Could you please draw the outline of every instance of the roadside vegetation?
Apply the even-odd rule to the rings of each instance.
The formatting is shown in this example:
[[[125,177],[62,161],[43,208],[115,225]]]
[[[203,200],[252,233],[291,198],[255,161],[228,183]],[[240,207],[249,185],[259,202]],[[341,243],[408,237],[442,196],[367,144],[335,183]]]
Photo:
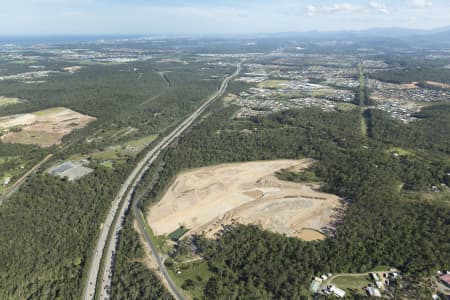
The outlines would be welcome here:
[[[13,181],[51,152],[55,155],[38,173],[30,178],[15,194],[0,205],[0,217],[2,224],[0,231],[0,299],[78,299],[85,283],[84,275],[98,231],[112,200],[129,171],[149,145],[197,107],[216,90],[227,67],[207,67],[203,61],[187,65],[168,63],[156,64],[149,62],[136,64],[86,64],[83,69],[73,74],[52,75],[52,80],[37,84],[28,84],[17,81],[0,81],[2,96],[30,100],[19,105],[0,106],[0,115],[32,112],[51,107],[64,106],[79,112],[95,116],[98,120],[85,128],[77,130],[63,139],[61,147],[40,148],[36,146],[0,143],[0,160],[1,176],[11,176]],[[124,273],[131,272],[128,278],[123,279],[126,285],[137,278],[143,279],[141,283],[129,288],[118,289],[121,299],[151,297],[158,299],[167,293],[157,281],[146,280],[149,273],[146,266],[136,256],[136,260],[123,262]],[[88,159],[87,166],[94,169],[93,173],[75,182],[71,182],[48,175],[44,171],[57,161],[64,161],[70,159]],[[27,66],[14,66],[16,71],[26,71]],[[159,70],[168,71],[163,78],[158,74]],[[113,153],[104,152],[116,146]],[[170,80],[170,88],[165,81]],[[54,65],[48,63],[49,69]],[[61,63],[58,68],[66,65]]]
[[[149,269],[145,262],[146,255],[140,243],[137,234],[132,225],[132,218],[128,218],[122,232],[117,254],[117,259],[115,263],[115,273],[121,275],[114,276],[112,293],[115,299],[127,300],[150,299],[154,299],[169,300],[173,299],[164,287],[155,273]]]
[[[138,207],[144,210],[161,198],[180,171],[223,163],[264,160],[312,158],[316,163],[304,173],[281,171],[277,176],[287,181],[320,181],[322,191],[339,195],[348,202],[347,211],[341,213],[328,240],[308,242],[263,230],[257,226],[228,226],[216,241],[201,236],[179,241],[176,247],[166,241],[168,237],[155,237],[156,243],[169,257],[166,263],[177,284],[187,293],[198,299],[309,299],[308,287],[312,277],[324,273],[365,273],[381,265],[394,266],[414,281],[449,267],[450,199],[449,195],[450,175],[450,104],[430,105],[415,116],[418,120],[408,123],[397,121],[384,112],[367,108],[369,95],[361,67],[359,76],[360,82],[354,104],[342,103],[335,112],[325,112],[318,108],[307,108],[236,120],[237,105],[217,101],[191,129],[157,159],[136,192]],[[11,176],[12,182],[52,151],[54,158],[24,184],[19,191],[0,205],[0,299],[78,299],[85,283],[85,273],[98,231],[113,198],[132,167],[150,145],[166,133],[218,88],[223,74],[230,73],[233,67],[213,65],[199,56],[177,55],[168,59],[123,64],[82,62],[83,68],[74,74],[51,75],[46,82],[30,84],[8,80],[0,82],[1,97],[27,99],[22,104],[0,105],[1,116],[61,106],[98,118],[96,122],[65,137],[62,146],[43,149],[30,145],[0,144],[0,179]],[[112,291],[114,299],[172,299],[155,273],[150,270],[129,213],[117,249]],[[94,172],[77,181],[71,182],[45,174],[44,170],[56,160],[85,159]],[[405,82],[429,80],[448,83],[446,71],[433,73],[410,66],[406,60],[398,62],[407,74],[379,73],[370,77],[396,82],[402,76]],[[226,49],[219,43],[212,46],[200,46],[200,53],[244,51],[250,49],[239,44]],[[0,63],[5,75],[28,71],[29,60],[14,63]],[[339,50],[311,45],[307,53],[354,53],[354,45]],[[253,85],[242,82],[231,82],[228,91],[236,95]],[[295,56],[284,65],[295,68],[309,66],[303,57]],[[50,69],[60,69],[73,63],[49,61],[40,61]],[[260,45],[259,51],[270,51],[279,47],[278,41]],[[186,229],[180,228],[170,236],[178,241]],[[282,81],[266,81],[266,88],[276,88]],[[408,298],[416,299],[412,286]],[[270,64],[274,57],[257,62]]]
[[[255,226],[237,226],[225,231],[218,240],[208,240],[200,237],[195,242],[199,252],[215,275],[208,279],[203,294],[204,299],[245,297],[259,299],[271,298],[288,299],[307,297],[310,278],[322,272],[367,272],[379,265],[392,265],[413,278],[449,267],[445,255],[450,249],[446,241],[450,212],[448,203],[423,201],[420,191],[431,191],[432,186],[448,183],[448,173],[450,169],[448,139],[444,136],[450,125],[450,120],[444,116],[450,106],[430,107],[423,112],[427,117],[415,123],[407,124],[392,120],[384,113],[371,111],[368,137],[363,136],[360,127],[360,110],[327,113],[315,108],[282,112],[263,117],[237,121],[232,120],[236,107],[217,104],[211,114],[196,125],[189,134],[180,139],[179,144],[164,155],[165,164],[156,187],[144,198],[151,202],[159,199],[178,172],[186,169],[226,162],[308,157],[318,160],[306,174],[290,174],[283,172],[279,176],[296,181],[305,179],[318,178],[323,183],[322,190],[343,196],[349,203],[349,207],[338,223],[334,238],[318,242],[307,242],[264,231]],[[394,147],[411,149],[416,155],[393,155]],[[444,130],[434,130],[438,126]]]

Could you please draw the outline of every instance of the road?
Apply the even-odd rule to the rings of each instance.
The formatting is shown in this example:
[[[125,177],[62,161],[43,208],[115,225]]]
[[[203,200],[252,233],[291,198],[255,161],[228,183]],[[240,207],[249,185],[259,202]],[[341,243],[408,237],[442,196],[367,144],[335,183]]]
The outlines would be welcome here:
[[[222,83],[218,91],[206,101],[194,112],[169,134],[165,137],[153,148],[144,157],[133,170],[121,187],[113,202],[101,229],[89,266],[87,284],[83,292],[83,300],[90,300],[95,299],[97,292],[101,299],[110,299],[110,290],[114,259],[114,255],[118,242],[118,237],[122,228],[126,214],[130,206],[134,190],[140,180],[145,173],[163,150],[165,149],[189,127],[203,112],[210,104],[225,92],[231,79],[238,75],[241,69],[241,63],[239,63],[235,73],[227,77]],[[157,253],[150,239],[148,245],[152,248],[152,254],[155,258],[164,276],[170,284],[171,280],[167,272],[163,263]],[[178,299],[184,299],[174,284],[170,286],[170,292]],[[101,269],[102,261],[102,257],[104,260],[104,267],[101,274],[100,290],[96,292],[97,281]]]
[[[9,198],[20,189],[21,186],[25,183],[27,179],[37,172],[43,164],[44,165],[51,158],[55,155],[51,153],[47,155],[47,156],[34,166],[28,171],[9,188],[6,190],[2,196],[0,196],[0,205],[7,199]],[[75,143],[81,139],[77,139],[79,140],[74,140],[64,145],[59,145],[58,147],[60,154],[64,150],[68,148]]]
[[[153,260],[157,263],[159,271],[166,281],[168,285],[169,290],[175,299],[179,300],[183,300],[185,299],[182,293],[172,279],[168,273],[166,268],[164,264],[164,260],[162,258],[158,253],[156,246],[154,245],[152,241],[149,233],[146,229],[145,223],[145,219],[143,215],[133,203],[133,212],[138,224],[140,230],[143,234],[144,239],[146,244],[149,248]]]
[[[0,205],[5,200],[11,196],[25,183],[27,178],[28,178],[39,170],[39,168],[53,156],[53,154],[48,154],[47,156],[32,168],[28,171],[10,187],[0,198]]]

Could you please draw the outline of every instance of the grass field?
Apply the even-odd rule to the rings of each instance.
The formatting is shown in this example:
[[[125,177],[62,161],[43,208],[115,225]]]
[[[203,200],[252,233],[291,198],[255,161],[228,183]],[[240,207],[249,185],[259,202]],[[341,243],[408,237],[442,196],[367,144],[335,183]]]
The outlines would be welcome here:
[[[101,165],[107,168],[113,168],[113,162],[111,161],[104,161],[100,163],[102,164]]]
[[[355,294],[366,295],[366,292],[362,288],[366,287],[373,282],[371,280],[369,276],[370,275],[362,275],[358,276],[348,275],[349,276],[342,275],[344,276],[339,276],[334,279],[333,279],[331,283],[342,289],[348,293],[349,294]]]
[[[66,108],[60,107],[54,107],[56,108],[51,108],[38,111],[34,112],[33,114],[39,117],[50,115],[63,112],[67,110]]]
[[[387,150],[390,153],[396,153],[401,156],[409,156],[414,154],[415,153],[411,151],[403,148],[397,147],[392,147]]]
[[[97,151],[92,153],[88,156],[93,159],[103,162],[104,161],[109,161],[108,167],[112,167],[114,161],[125,159],[128,157],[134,157],[137,155],[149,145],[158,138],[158,135],[152,135],[129,141],[122,144],[109,147],[103,150]]]
[[[194,298],[203,299],[203,291],[207,282],[214,274],[210,271],[206,262],[202,261],[200,262],[188,263],[184,264],[180,263],[176,263],[172,266],[168,268],[170,274],[175,283],[190,295]],[[179,275],[177,271],[180,271]]]
[[[175,241],[179,240],[185,233],[189,231],[189,229],[184,227],[185,226],[180,226],[180,227],[168,235],[169,238]]]
[[[22,103],[23,101],[17,98],[11,98],[0,96],[0,107],[5,106],[17,104]]]
[[[318,89],[320,90],[315,90],[310,92],[309,95],[313,97],[324,97],[333,94],[333,90],[329,89]]]
[[[425,192],[413,193],[420,199],[424,201],[431,201],[437,203],[435,202],[449,203],[450,205],[450,190],[447,186],[446,188],[441,188],[444,190],[441,192]]]
[[[146,230],[149,234],[149,236],[152,241],[152,242],[159,251],[160,252],[166,254],[170,251],[168,250],[172,250],[172,248],[168,247],[167,242],[167,237],[165,236],[155,236],[152,229],[148,226],[147,222],[144,223]],[[145,218],[142,212],[140,210],[139,213],[141,216],[144,221],[145,219]]]
[[[366,102],[367,99],[365,99],[365,80],[363,70],[361,62],[358,67],[359,73],[359,85],[360,83],[359,89],[360,97],[359,101],[360,101],[359,105],[362,106],[364,106]]]
[[[378,265],[380,266],[377,266],[371,271],[376,272],[385,272],[391,269],[393,267],[382,265]]]
[[[92,159],[99,160],[99,161],[110,160],[115,160],[119,159],[119,151],[121,151],[117,148],[115,147],[107,150],[96,152],[95,152],[90,155]]]
[[[342,111],[349,111],[354,109],[358,107],[354,104],[350,103],[337,103],[336,108],[337,110]]]
[[[126,151],[138,154],[139,153],[146,147],[149,145],[158,138],[159,135],[151,135],[139,139],[130,141],[126,143],[125,142],[125,147],[129,149],[131,150],[126,150]]]
[[[360,122],[361,134],[365,137],[369,136],[368,135],[367,125],[365,117],[362,115],[361,114]]]
[[[274,89],[282,87],[289,81],[283,80],[267,80],[262,82],[257,85],[259,88]]]

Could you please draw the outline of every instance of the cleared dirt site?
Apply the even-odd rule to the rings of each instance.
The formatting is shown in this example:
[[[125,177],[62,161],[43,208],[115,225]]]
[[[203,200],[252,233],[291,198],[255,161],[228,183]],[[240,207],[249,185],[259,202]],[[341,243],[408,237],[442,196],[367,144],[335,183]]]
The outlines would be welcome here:
[[[21,114],[3,117],[0,117],[0,131],[7,132],[1,136],[1,141],[5,143],[34,144],[44,147],[60,144],[63,137],[76,129],[82,128],[92,121],[96,120],[96,118],[78,113],[70,109],[62,107],[53,108],[26,114]]]
[[[205,233],[207,237],[212,237],[226,225],[238,223],[243,224],[259,224],[265,229],[309,240],[325,238],[319,231],[329,226],[335,218],[338,210],[342,207],[342,201],[335,195],[318,192],[318,185],[283,181],[276,178],[275,173],[282,169],[300,170],[309,166],[313,160],[278,160],[276,161],[263,161],[221,165],[193,170],[179,175],[160,202],[151,207],[147,219],[156,235],[167,235],[182,226],[190,229],[190,233]],[[315,231],[316,235],[305,234],[305,231]]]

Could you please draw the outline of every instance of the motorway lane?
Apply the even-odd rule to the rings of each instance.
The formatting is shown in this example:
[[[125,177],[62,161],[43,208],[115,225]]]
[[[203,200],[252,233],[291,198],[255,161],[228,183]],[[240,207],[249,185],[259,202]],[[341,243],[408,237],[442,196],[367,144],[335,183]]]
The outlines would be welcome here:
[[[119,234],[127,211],[130,205],[134,189],[139,181],[162,150],[164,150],[170,143],[181,135],[203,112],[208,106],[212,102],[222,95],[228,87],[228,83],[236,76],[240,73],[241,64],[238,64],[235,73],[224,80],[219,90],[186,119],[174,130],[168,135],[141,160],[126,180],[113,201],[112,206],[106,218],[97,241],[96,247],[90,262],[87,283],[83,293],[83,300],[95,300],[97,280],[101,267],[102,257],[105,257],[105,263],[101,278],[100,299],[110,299],[110,288],[111,284],[115,250],[117,246]],[[164,265],[156,252],[152,251],[152,253],[157,259],[158,264],[163,274],[169,283],[171,292],[178,299],[184,299],[181,295],[176,286],[170,284],[171,279],[166,270]],[[111,230],[111,238],[105,251],[108,235]],[[119,205],[124,199],[119,212]],[[150,244],[153,250],[155,246]],[[115,220],[116,214],[118,218]],[[127,194],[124,200],[125,193]]]

